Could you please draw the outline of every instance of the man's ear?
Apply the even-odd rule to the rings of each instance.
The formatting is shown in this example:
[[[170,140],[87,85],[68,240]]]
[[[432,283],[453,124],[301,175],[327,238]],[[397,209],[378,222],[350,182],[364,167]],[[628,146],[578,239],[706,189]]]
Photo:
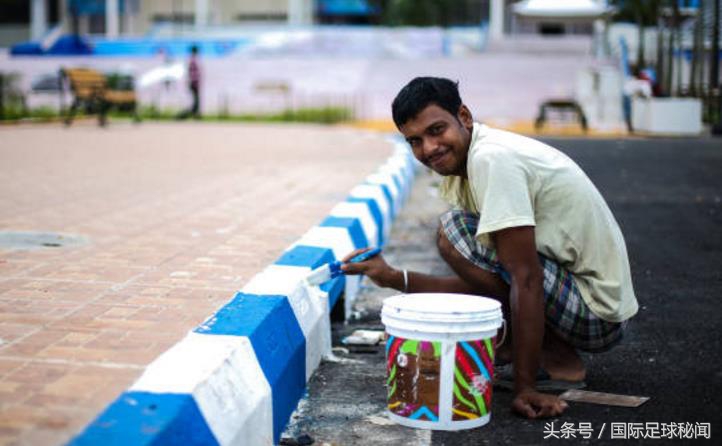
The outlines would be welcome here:
[[[457,116],[458,119],[462,124],[465,128],[469,129],[473,127],[473,117],[471,112],[466,105],[462,104],[459,109]]]

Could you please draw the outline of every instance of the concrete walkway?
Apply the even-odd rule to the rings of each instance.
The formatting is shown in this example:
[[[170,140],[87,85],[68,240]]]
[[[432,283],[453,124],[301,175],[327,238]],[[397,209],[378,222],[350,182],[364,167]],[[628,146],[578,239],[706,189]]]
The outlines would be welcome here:
[[[58,232],[66,237],[53,239],[62,245],[78,235],[81,245],[14,249],[0,246],[0,444],[38,445],[57,444],[69,440],[139,376],[145,366],[232,297],[247,280],[278,257],[287,246],[327,215],[329,210],[391,154],[391,146],[378,134],[343,128],[282,125],[186,124],[112,123],[106,130],[84,122],[65,130],[59,126],[0,128],[0,231]]]

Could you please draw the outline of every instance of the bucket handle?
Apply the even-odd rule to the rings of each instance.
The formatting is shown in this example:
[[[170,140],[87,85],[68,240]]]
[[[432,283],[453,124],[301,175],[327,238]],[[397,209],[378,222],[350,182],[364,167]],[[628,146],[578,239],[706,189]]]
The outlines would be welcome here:
[[[506,339],[507,333],[507,324],[505,319],[502,319],[502,328],[501,326],[502,332],[502,337],[500,341],[497,341],[494,348],[497,349],[503,345]]]

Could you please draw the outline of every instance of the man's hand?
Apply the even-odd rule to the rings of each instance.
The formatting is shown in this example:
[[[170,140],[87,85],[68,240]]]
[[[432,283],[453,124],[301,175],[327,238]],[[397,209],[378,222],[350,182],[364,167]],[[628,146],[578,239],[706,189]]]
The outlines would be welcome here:
[[[540,393],[534,390],[529,390],[518,393],[512,403],[512,409],[519,414],[531,419],[540,418],[545,418],[559,416],[568,408],[568,404],[555,395]]]
[[[386,288],[391,288],[408,293],[434,292],[476,294],[477,292],[473,287],[455,275],[443,276],[435,276],[408,271],[405,281],[403,272],[388,265],[381,254],[362,262],[352,263],[344,263],[340,269],[346,274],[352,275],[365,274],[378,286]],[[365,248],[353,251],[341,260],[347,262],[354,257],[371,249]]]
[[[342,259],[344,263],[341,267],[345,274],[352,275],[364,274],[376,284],[381,287],[385,287],[398,288],[398,277],[400,272],[390,267],[386,262],[381,254],[375,256],[363,262],[351,263],[347,263],[350,259],[371,249],[369,248],[355,250]],[[403,277],[400,282],[403,283]]]

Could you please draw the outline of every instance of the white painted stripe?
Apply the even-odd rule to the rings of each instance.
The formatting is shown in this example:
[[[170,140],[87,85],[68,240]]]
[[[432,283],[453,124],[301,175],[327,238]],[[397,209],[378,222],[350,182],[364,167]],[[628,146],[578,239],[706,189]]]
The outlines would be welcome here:
[[[270,294],[283,295],[287,296],[293,292],[302,280],[306,278],[311,271],[311,267],[272,264],[256,275],[242,288],[241,292],[252,294]],[[296,313],[297,316],[306,312]]]
[[[413,181],[414,174],[413,167],[413,160],[404,155],[396,155],[389,159],[388,164],[398,167],[403,174],[406,179],[409,183]]]
[[[159,393],[171,393],[192,394],[212,432],[221,445],[255,444],[273,445],[273,421],[271,388],[262,371],[248,337],[198,334],[190,332],[182,340],[157,358],[129,390]]]
[[[355,249],[348,230],[344,228],[330,227],[323,227],[317,226],[308,231],[301,239],[292,246],[299,245],[323,247],[332,249],[337,260],[339,260],[343,258]],[[358,276],[346,276],[344,291],[344,306],[346,317],[350,315],[349,311],[357,295],[361,278]]]
[[[273,265],[268,267],[251,279],[248,284],[243,287],[241,291],[245,293],[263,295],[283,295],[287,297],[305,337],[306,343],[306,382],[318,366],[323,356],[331,353],[330,322],[328,295],[317,287],[307,287],[302,282],[312,270],[307,267],[280,265]]]
[[[360,284],[363,276],[357,275],[347,275],[345,283],[344,308],[346,321],[350,318],[353,310],[353,305],[358,295],[360,288]]]
[[[400,200],[399,199],[400,192],[393,180],[392,176],[386,173],[377,172],[368,176],[367,181],[372,184],[386,185],[391,193],[392,197],[392,217],[395,217],[398,213]]]
[[[366,203],[343,202],[337,205],[330,211],[330,215],[335,217],[350,218],[355,218],[359,219],[366,238],[370,246],[377,246],[378,234],[379,229]]]
[[[398,165],[390,163],[386,163],[378,169],[383,174],[387,174],[397,179],[401,185],[399,192],[400,205],[405,201],[408,195],[410,183],[407,178],[404,174],[403,169]]]
[[[382,214],[384,221],[383,232],[384,230],[383,238],[384,242],[388,240],[391,224],[392,223],[391,212],[388,202],[384,193],[379,185],[363,184],[353,188],[350,194],[352,197],[373,199],[377,204]]]
[[[328,248],[332,250],[336,259],[340,260],[354,250],[354,245],[350,235],[346,228],[336,227],[329,227],[315,226],[301,237],[298,241],[293,244],[291,248],[298,245],[315,246]]]

